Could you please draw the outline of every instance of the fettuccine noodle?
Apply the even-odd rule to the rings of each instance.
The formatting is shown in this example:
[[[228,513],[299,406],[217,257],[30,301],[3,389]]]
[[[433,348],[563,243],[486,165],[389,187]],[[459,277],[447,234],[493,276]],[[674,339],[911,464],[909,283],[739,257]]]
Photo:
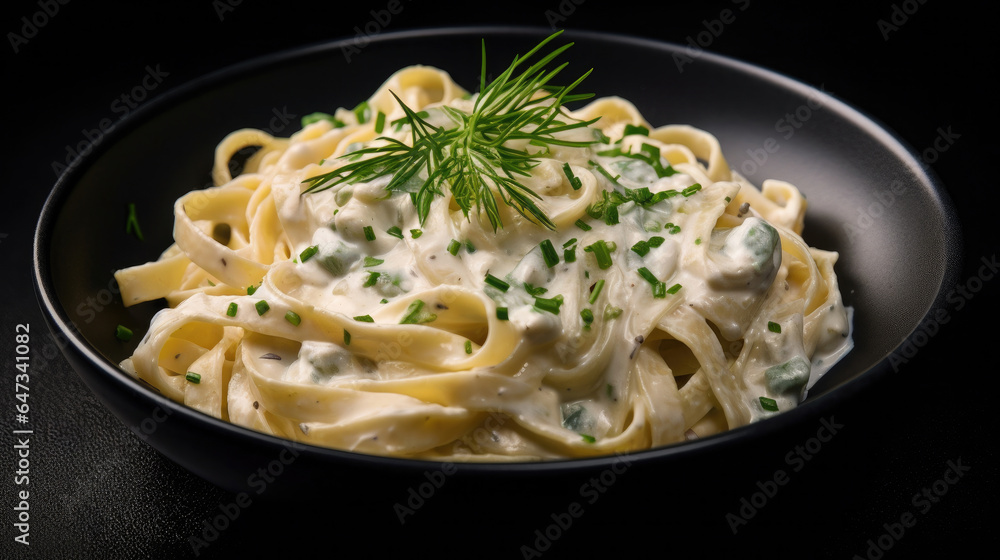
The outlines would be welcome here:
[[[566,132],[572,140],[600,140],[591,146],[540,149],[530,176],[523,178],[557,228],[545,229],[501,203],[503,227],[496,231],[480,215],[464,215],[445,188],[421,225],[409,193],[386,191],[387,177],[304,194],[304,181],[345,164],[343,156],[384,136],[410,142],[409,129],[391,124],[405,116],[392,92],[411,108],[442,124],[440,106],[469,111],[472,98],[443,71],[418,65],[397,71],[367,102],[368,114],[339,109],[334,118],[318,119],[286,139],[249,129],[233,132],[217,146],[212,188],[187,193],[175,203],[175,243],[157,260],[115,274],[126,306],[165,298],[166,303],[123,368],[172,399],[222,420],[298,442],[371,454],[446,460],[509,461],[595,456],[668,445],[745,425],[796,406],[819,376],[851,348],[850,323],[833,270],[838,254],[809,247],[801,238],[806,201],[794,185],[769,179],[758,189],[728,167],[716,137],[688,125],[651,126],[629,101],[615,97],[594,100],[567,116],[581,120],[601,118],[591,127]],[[594,209],[611,192],[671,193],[650,204],[631,199],[615,206],[617,219]],[[229,165],[238,151],[259,147],[234,178]],[[662,177],[654,165],[631,155],[658,152],[657,164],[676,172]]]

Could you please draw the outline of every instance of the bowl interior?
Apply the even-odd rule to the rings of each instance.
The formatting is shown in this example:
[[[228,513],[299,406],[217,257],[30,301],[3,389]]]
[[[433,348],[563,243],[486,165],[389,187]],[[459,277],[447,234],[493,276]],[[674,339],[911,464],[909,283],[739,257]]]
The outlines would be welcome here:
[[[653,126],[683,122],[716,134],[731,166],[759,185],[763,179],[782,179],[802,189],[809,203],[804,237],[811,246],[840,252],[837,270],[846,304],[854,308],[855,349],[811,390],[807,404],[829,398],[839,388],[872,373],[915,328],[940,297],[941,288],[956,266],[959,232],[943,190],[906,147],[870,119],[822,91],[757,68],[705,53],[687,64],[677,64],[684,47],[600,34],[566,33],[576,44],[565,53],[567,77],[594,68],[581,89],[600,96],[617,95],[630,99]],[[51,312],[77,332],[70,340],[95,355],[102,375],[118,376],[115,364],[130,355],[159,305],[149,304],[123,308],[112,275],[115,270],[155,259],[172,241],[172,203],[185,192],[209,185],[214,146],[229,132],[248,126],[287,136],[299,129],[302,115],[353,106],[373,93],[394,70],[417,63],[443,68],[470,91],[478,87],[481,37],[485,37],[491,73],[503,70],[514,53],[523,53],[547,33],[538,30],[460,29],[382,35],[348,58],[338,43],[321,45],[248,63],[193,83],[151,102],[114,128],[61,179],[47,204],[40,225],[37,251],[39,288],[50,296]],[[144,239],[125,233],[128,205],[134,205]],[[127,344],[115,339],[115,325],[130,326],[137,335]],[[122,373],[115,383],[135,383]]]

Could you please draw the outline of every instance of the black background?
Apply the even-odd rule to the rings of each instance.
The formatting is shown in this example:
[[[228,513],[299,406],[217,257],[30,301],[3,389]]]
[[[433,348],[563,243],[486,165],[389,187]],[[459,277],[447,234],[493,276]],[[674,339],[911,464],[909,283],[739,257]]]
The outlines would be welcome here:
[[[999,375],[993,353],[998,282],[982,264],[996,259],[997,165],[1000,155],[996,135],[997,9],[946,0],[802,3],[722,0],[652,8],[621,2],[563,0],[445,5],[410,1],[381,28],[386,32],[445,25],[511,24],[609,31],[683,44],[696,39],[727,7],[737,18],[701,46],[787,75],[831,93],[883,123],[919,153],[931,147],[943,129],[958,137],[930,164],[959,210],[964,230],[963,264],[958,283],[976,291],[947,304],[948,319],[912,360],[833,414],[842,429],[799,472],[792,472],[784,456],[818,432],[820,418],[733,457],[720,457],[710,472],[625,473],[542,553],[542,557],[655,556],[812,558],[968,556],[980,546],[996,549],[995,376]],[[210,72],[266,53],[357,35],[389,2],[358,2],[340,5],[291,2],[154,2],[114,7],[75,0],[43,18],[43,2],[5,2],[0,20],[6,96],[0,183],[9,207],[0,220],[0,257],[7,282],[0,303],[0,422],[4,425],[0,450],[0,558],[193,558],[190,540],[235,497],[182,470],[134,436],[95,399],[61,357],[43,354],[53,348],[37,341],[31,385],[31,546],[16,545],[13,441],[13,340],[15,325],[29,322],[36,341],[44,340],[45,325],[34,296],[30,271],[31,237],[43,201],[56,178],[52,166],[104,118],[117,118],[111,103],[141,81],[149,65],[170,73],[149,98]],[[323,495],[310,505],[255,502],[199,552],[201,557],[256,556],[271,550],[294,555],[314,548],[325,556],[520,558],[573,499],[584,479],[509,489],[509,499],[498,501],[495,487],[477,496],[475,484],[444,486],[402,526],[390,501],[358,505]],[[726,517],[778,470],[791,472],[791,480],[733,535]],[[926,513],[911,498],[943,477],[951,461],[969,468]],[[908,511],[917,523],[892,539],[884,535]],[[44,22],[29,39],[22,18]],[[28,38],[14,49],[10,32]],[[870,548],[882,536],[883,551]]]

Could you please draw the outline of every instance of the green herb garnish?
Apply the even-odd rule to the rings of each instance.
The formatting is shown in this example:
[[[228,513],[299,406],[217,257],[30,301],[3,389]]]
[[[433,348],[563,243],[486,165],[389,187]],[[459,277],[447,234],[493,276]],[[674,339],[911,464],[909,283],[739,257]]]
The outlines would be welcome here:
[[[762,408],[767,411],[778,411],[779,409],[775,400],[767,397],[762,397],[758,398]]]
[[[559,257],[551,241],[547,239],[541,242],[539,246],[541,250],[543,258],[547,267],[551,268],[559,263]]]
[[[588,301],[590,304],[594,304],[599,296],[605,284],[605,279],[599,279],[595,284]]]
[[[585,251],[593,253],[600,269],[604,270],[610,267],[613,263],[610,254],[611,249],[607,243],[603,240],[598,240],[598,241],[584,248]]]
[[[115,335],[117,339],[127,342],[132,338],[133,332],[128,328],[122,325],[117,325],[115,331]]]
[[[417,299],[410,304],[403,318],[401,319],[400,324],[420,324],[432,322],[437,319],[437,315],[426,311],[423,309],[425,304],[422,300]]]
[[[506,292],[510,287],[509,283],[506,282],[499,278],[487,273],[485,279],[485,283],[501,291],[502,292]]]
[[[299,260],[302,264],[306,262],[311,258],[317,254],[319,250],[317,246],[313,245],[308,247],[301,252],[299,256]]]
[[[504,72],[487,84],[486,48],[483,42],[480,90],[470,114],[445,106],[440,108],[454,127],[436,127],[396,98],[405,115],[403,125],[408,125],[412,136],[411,146],[394,138],[379,137],[385,144],[356,150],[350,156],[356,159],[332,172],[308,178],[306,192],[323,190],[345,182],[364,182],[381,176],[392,175],[387,191],[415,192],[414,201],[421,224],[425,223],[434,195],[443,195],[446,187],[467,218],[474,207],[478,213],[485,212],[494,230],[503,226],[495,195],[530,221],[553,230],[556,226],[534,201],[540,196],[517,179],[527,175],[539,162],[529,151],[507,147],[509,141],[526,140],[529,145],[546,148],[553,145],[583,147],[594,142],[560,140],[554,135],[570,130],[587,127],[597,120],[575,121],[563,112],[562,104],[589,98],[593,95],[570,93],[590,74],[589,70],[568,86],[554,86],[549,83],[566,67],[564,63],[550,70],[545,68],[573,43],[559,47],[515,76],[516,71],[558,35],[561,31],[547,37],[523,56],[518,56]]]
[[[129,203],[127,206],[126,233],[133,233],[140,241],[145,240],[139,226],[135,205],[134,203]]]

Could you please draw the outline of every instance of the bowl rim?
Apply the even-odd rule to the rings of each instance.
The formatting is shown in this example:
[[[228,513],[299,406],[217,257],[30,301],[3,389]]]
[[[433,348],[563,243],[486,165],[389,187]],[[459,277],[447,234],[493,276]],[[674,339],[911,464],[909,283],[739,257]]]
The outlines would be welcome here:
[[[343,38],[286,49],[245,60],[194,78],[151,99],[115,123],[100,143],[77,155],[56,180],[43,205],[33,239],[32,272],[36,296],[49,328],[66,338],[67,342],[58,345],[63,354],[73,353],[123,389],[140,396],[144,406],[165,408],[191,422],[206,424],[216,433],[261,446],[274,448],[293,446],[319,459],[393,471],[417,472],[442,463],[438,460],[374,455],[297,442],[227,422],[173,401],[137,381],[104,356],[81,335],[58,300],[48,257],[53,243],[52,229],[65,201],[77,181],[102,154],[150,118],[206,90],[251,71],[266,69],[281,62],[300,59],[351,46],[355,38]],[[482,474],[538,474],[606,468],[625,455],[630,463],[674,460],[719,449],[734,441],[747,442],[800,425],[807,419],[815,419],[889,375],[888,358],[911,339],[928,316],[944,307],[945,287],[955,283],[961,267],[962,233],[956,210],[945,188],[931,168],[920,163],[916,151],[879,120],[832,95],[779,72],[702,49],[698,59],[755,78],[778,88],[804,97],[821,96],[823,105],[891,151],[903,164],[911,168],[921,191],[932,196],[934,207],[941,212],[945,228],[942,278],[933,302],[895,348],[870,367],[816,399],[807,399],[795,408],[761,421],[706,437],[627,453],[579,458],[500,462],[454,461],[460,471]],[[368,38],[372,43],[397,43],[416,38],[490,36],[538,38],[551,34],[553,30],[536,26],[500,25],[472,25],[423,28],[379,33]],[[610,32],[566,29],[561,38],[577,42],[587,40],[627,45],[665,53],[684,52],[688,47],[679,43]],[[89,384],[85,375],[70,358],[73,370]]]

